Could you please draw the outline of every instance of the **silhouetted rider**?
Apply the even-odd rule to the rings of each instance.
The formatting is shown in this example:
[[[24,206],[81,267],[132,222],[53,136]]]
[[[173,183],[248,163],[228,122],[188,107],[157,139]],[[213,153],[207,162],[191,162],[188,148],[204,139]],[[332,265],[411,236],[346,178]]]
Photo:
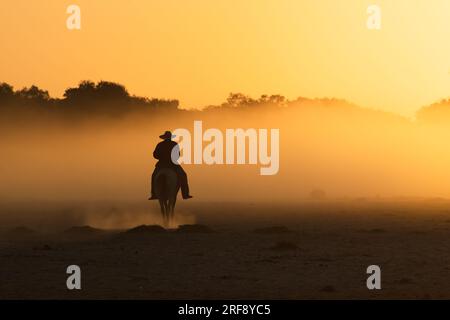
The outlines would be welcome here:
[[[155,149],[153,153],[153,158],[160,160],[155,164],[155,169],[152,175],[151,184],[151,196],[149,200],[157,199],[154,188],[156,176],[160,168],[172,168],[176,172],[179,181],[183,199],[188,199],[193,197],[189,193],[189,189],[187,177],[186,173],[180,165],[176,163],[180,155],[179,147],[177,143],[171,140],[174,137],[170,131],[166,131],[163,135],[159,136],[163,141],[158,144]],[[172,158],[172,153],[174,154],[173,159]]]

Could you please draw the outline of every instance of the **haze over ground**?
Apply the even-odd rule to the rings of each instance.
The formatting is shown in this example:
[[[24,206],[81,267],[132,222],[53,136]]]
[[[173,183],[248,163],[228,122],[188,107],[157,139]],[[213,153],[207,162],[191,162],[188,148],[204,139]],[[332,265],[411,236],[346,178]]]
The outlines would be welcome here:
[[[323,190],[328,198],[449,197],[448,142],[448,100],[428,108],[422,108],[449,96],[450,53],[448,15],[450,4],[447,0],[377,1],[382,11],[381,30],[369,30],[366,25],[370,1],[349,0],[343,5],[333,0],[309,1],[270,0],[228,1],[144,1],[120,2],[79,0],[82,30],[68,30],[66,26],[68,4],[60,1],[42,1],[6,0],[0,13],[1,60],[2,81],[12,84],[16,90],[4,85],[0,94],[21,98],[14,103],[14,112],[2,112],[0,170],[3,182],[0,187],[0,199],[5,202],[44,201],[140,201],[148,196],[149,178],[155,162],[151,154],[160,134],[168,129],[191,128],[194,120],[202,120],[205,128],[247,128],[280,129],[280,169],[276,176],[260,176],[260,166],[227,166],[185,165],[196,201],[297,202],[308,198],[312,190]],[[66,89],[77,84],[82,79],[109,80],[125,84],[136,97],[122,95],[123,91],[98,90],[86,100]],[[237,94],[227,108],[187,112],[176,109],[202,110],[211,105],[220,106],[230,92],[244,92],[255,99]],[[11,107],[3,99],[0,108]],[[279,95],[256,98],[272,92]],[[160,97],[152,100],[138,97]]]
[[[264,96],[256,100],[241,94],[231,95],[223,105],[199,111],[178,111],[176,100],[152,100],[130,96],[124,87],[110,83],[95,84],[86,82],[69,90],[72,95],[64,100],[52,100],[44,91],[34,88],[10,93],[15,100],[9,105],[3,101],[2,143],[3,155],[0,161],[3,182],[0,187],[0,196],[4,201],[43,200],[71,201],[134,200],[146,199],[149,189],[149,180],[155,161],[152,157],[153,148],[159,141],[158,136],[166,130],[185,128],[193,132],[194,120],[202,120],[204,129],[217,128],[224,132],[228,128],[280,129],[279,173],[273,176],[260,176],[259,165],[184,165],[197,199],[220,201],[298,201],[309,197],[311,190],[322,189],[330,198],[389,197],[450,197],[450,172],[448,165],[450,153],[446,147],[450,132],[445,123],[445,115],[449,107],[446,101],[421,110],[419,120],[413,121],[394,114],[365,109],[340,100],[330,99],[298,99],[290,102],[281,96]],[[3,93],[10,87],[3,85]]]

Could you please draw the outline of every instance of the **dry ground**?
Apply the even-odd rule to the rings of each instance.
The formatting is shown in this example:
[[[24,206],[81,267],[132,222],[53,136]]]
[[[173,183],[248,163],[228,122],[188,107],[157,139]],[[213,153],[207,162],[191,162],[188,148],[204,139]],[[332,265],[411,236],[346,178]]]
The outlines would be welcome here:
[[[189,203],[190,214],[195,216],[195,222],[206,226],[215,232],[179,232],[174,230],[160,233],[149,230],[134,234],[118,230],[73,229],[69,232],[63,232],[69,227],[60,223],[54,230],[43,229],[50,216],[41,219],[35,215],[26,229],[14,229],[14,222],[24,226],[24,220],[3,214],[3,227],[0,239],[0,299],[36,299],[59,298],[116,299],[308,299],[415,298],[450,299],[450,204],[444,201],[388,202],[361,201],[310,203],[295,206],[242,204]],[[82,291],[70,291],[66,289],[66,267],[73,263],[82,268]],[[369,291],[366,287],[366,267],[373,264],[380,265],[382,272],[382,291]],[[70,225],[78,220],[66,219]]]

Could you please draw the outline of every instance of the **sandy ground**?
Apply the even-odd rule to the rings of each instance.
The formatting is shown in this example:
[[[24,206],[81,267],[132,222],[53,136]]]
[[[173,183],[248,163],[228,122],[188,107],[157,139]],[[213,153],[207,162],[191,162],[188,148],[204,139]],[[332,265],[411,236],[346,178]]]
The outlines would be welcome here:
[[[329,203],[309,203],[295,206],[242,204],[221,204],[197,203],[193,201],[188,204],[182,202],[180,209],[190,207],[189,215],[195,215],[195,223],[207,226],[212,232],[177,231],[157,232],[150,230],[134,233],[124,230],[66,229],[71,227],[60,224],[53,230],[42,230],[47,218],[34,217],[35,227],[17,228],[24,218],[3,215],[0,243],[0,299],[117,299],[366,299],[389,298],[450,299],[450,203],[445,201],[385,202],[354,201]],[[382,275],[382,291],[369,291],[366,287],[366,268],[373,264],[381,266]],[[69,291],[66,287],[66,267],[73,264],[80,265],[82,272],[82,290]],[[70,224],[77,220],[66,219]]]

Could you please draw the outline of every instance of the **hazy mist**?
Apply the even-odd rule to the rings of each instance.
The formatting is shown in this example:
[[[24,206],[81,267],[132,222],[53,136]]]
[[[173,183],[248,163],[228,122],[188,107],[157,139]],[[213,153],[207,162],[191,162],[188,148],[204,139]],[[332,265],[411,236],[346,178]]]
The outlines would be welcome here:
[[[89,116],[80,121],[55,117],[33,116],[26,121],[2,122],[2,144],[0,198],[4,201],[135,201],[145,199],[149,192],[149,179],[155,163],[152,153],[161,133],[178,128],[193,130],[193,120],[202,120],[204,129],[217,128],[225,132],[225,128],[278,128],[280,132],[280,172],[273,176],[260,176],[259,171],[260,165],[183,165],[189,176],[192,192],[197,200],[232,201],[302,201],[314,189],[324,190],[328,198],[345,197],[394,197],[399,196],[450,197],[450,171],[448,167],[450,153],[446,147],[450,131],[442,126],[411,121],[396,115],[364,109],[336,100],[301,100],[279,104],[252,105],[241,107],[213,107],[200,111],[184,111],[162,110],[132,113],[116,117]]]

